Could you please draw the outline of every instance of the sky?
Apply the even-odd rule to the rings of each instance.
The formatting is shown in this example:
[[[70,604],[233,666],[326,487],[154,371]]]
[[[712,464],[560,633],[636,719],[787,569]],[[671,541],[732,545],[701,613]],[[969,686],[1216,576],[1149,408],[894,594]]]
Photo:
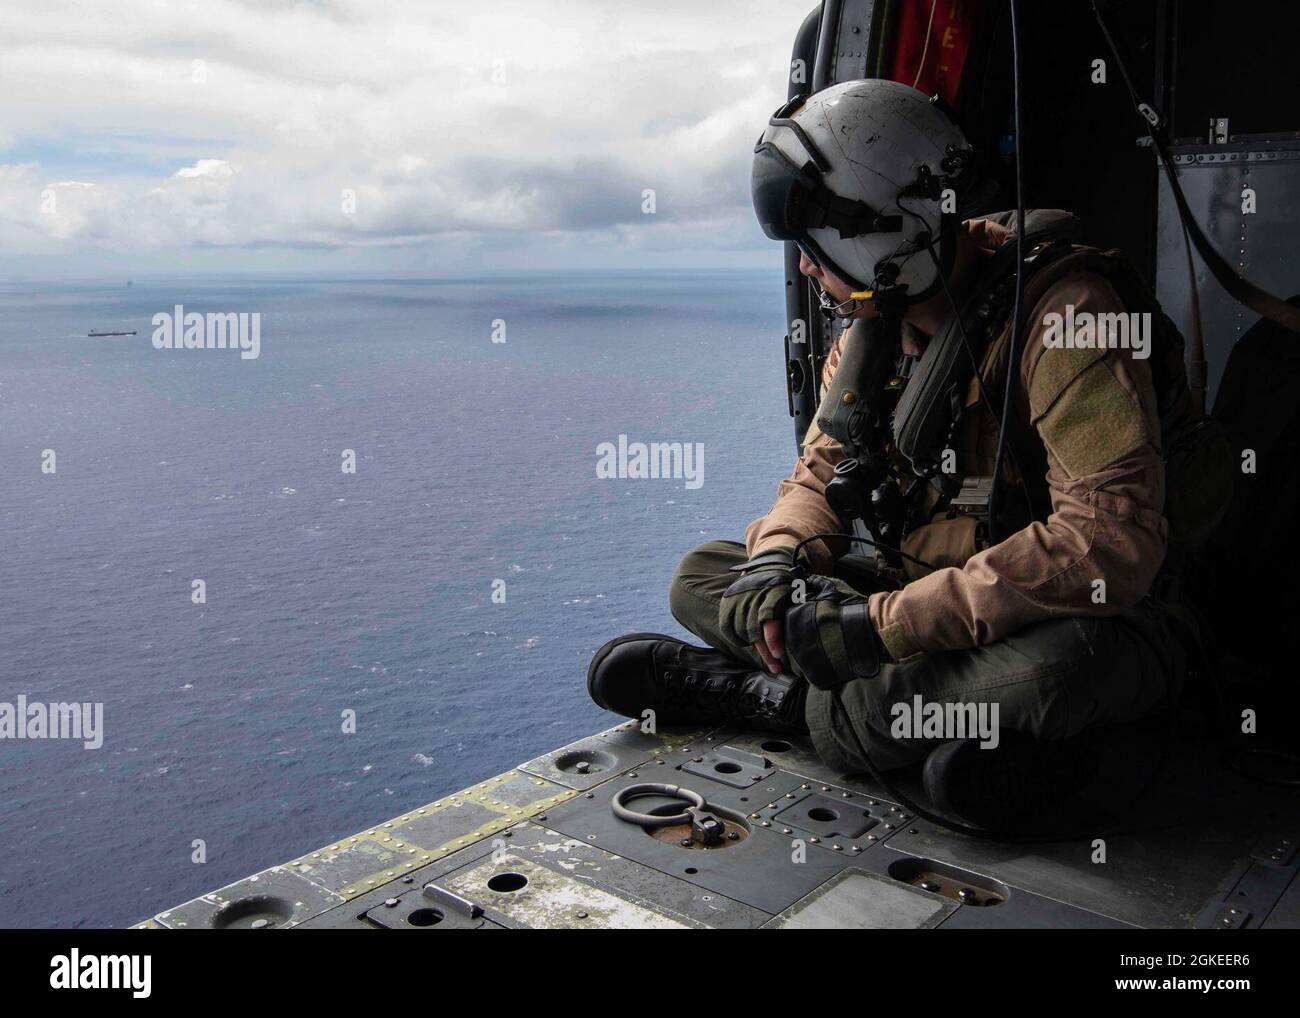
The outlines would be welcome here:
[[[754,222],[747,189],[753,143],[783,96],[793,37],[814,0],[368,0],[66,0],[0,0],[0,279],[162,272],[336,272],[471,275],[497,269],[744,267],[774,264],[779,255]]]

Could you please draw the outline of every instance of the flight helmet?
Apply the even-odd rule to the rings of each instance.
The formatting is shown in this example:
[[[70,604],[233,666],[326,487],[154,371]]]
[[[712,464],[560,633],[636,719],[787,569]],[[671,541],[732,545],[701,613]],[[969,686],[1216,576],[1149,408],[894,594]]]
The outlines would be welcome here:
[[[791,99],[773,115],[755,147],[751,183],[754,208],[765,234],[772,239],[795,242],[810,259],[854,287],[853,299],[835,307],[823,292],[823,309],[847,317],[878,291],[887,291],[902,304],[914,304],[932,297],[952,262],[958,189],[966,186],[973,154],[962,132],[936,102],[914,88],[881,78],[842,82],[815,93]]]

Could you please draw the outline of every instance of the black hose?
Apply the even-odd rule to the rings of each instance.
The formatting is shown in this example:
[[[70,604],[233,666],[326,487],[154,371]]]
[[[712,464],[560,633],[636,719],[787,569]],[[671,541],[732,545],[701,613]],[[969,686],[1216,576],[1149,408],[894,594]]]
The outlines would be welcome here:
[[[940,567],[873,539],[840,533],[825,532],[812,535],[797,542],[793,549],[791,560],[797,563],[799,553],[805,545],[815,540],[838,539],[867,544],[893,554],[897,555],[933,572],[937,571]]]

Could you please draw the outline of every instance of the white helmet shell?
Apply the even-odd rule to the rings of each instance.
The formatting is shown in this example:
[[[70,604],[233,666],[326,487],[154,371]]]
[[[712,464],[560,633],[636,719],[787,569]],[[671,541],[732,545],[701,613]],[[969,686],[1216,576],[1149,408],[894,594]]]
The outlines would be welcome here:
[[[901,217],[900,230],[843,237],[840,230],[830,225],[807,229],[806,238],[824,254],[830,270],[861,289],[881,284],[881,267],[887,263],[894,265],[894,284],[905,287],[908,303],[928,297],[939,284],[935,259],[917,239],[927,233],[932,244],[941,240],[943,221],[941,185],[963,169],[971,153],[963,133],[923,92],[882,78],[838,83],[806,98],[790,118],[802,131],[803,137],[774,120],[759,142],[768,141],[797,167],[819,160],[821,183],[838,197],[859,201],[883,217]],[[805,138],[818,152],[806,152]]]

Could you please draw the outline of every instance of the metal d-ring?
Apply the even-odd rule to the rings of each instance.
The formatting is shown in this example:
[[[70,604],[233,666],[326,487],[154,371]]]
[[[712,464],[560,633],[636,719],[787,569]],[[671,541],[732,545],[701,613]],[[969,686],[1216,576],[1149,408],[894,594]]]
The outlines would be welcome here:
[[[611,807],[614,814],[618,819],[645,827],[658,827],[691,823],[696,810],[707,810],[707,804],[703,796],[692,790],[674,785],[658,783],[642,783],[623,788],[613,796]],[[650,795],[659,795],[691,803],[691,808],[681,813],[667,816],[635,812],[627,807],[625,801]]]

